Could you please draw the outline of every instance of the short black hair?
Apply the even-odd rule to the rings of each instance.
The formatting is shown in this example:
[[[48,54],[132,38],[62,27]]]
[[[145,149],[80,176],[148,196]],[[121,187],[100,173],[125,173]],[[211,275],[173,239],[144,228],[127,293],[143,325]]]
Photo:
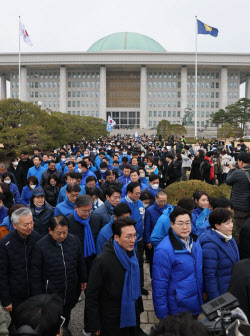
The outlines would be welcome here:
[[[75,182],[76,183],[68,184],[66,188],[66,192],[70,193],[71,192],[80,192],[81,190],[80,186]]]
[[[68,166],[72,164],[75,168],[75,162],[73,161],[69,161],[65,164]]]
[[[98,196],[96,197],[100,198],[100,189],[99,189],[96,187],[89,187],[91,188],[86,188],[86,194],[92,197],[93,196]]]
[[[221,224],[226,222],[232,218],[232,213],[230,210],[223,208],[216,208],[210,213],[209,218],[209,223],[211,227],[211,228],[215,228],[215,224],[221,225]]]
[[[139,175],[139,174],[138,170],[134,169],[133,168],[130,172],[130,176],[132,173],[137,173],[138,177]]]
[[[143,191],[140,196],[140,199],[141,201],[146,200],[151,200],[153,198],[151,194],[149,192],[145,191]]]
[[[207,154],[208,157],[214,156],[216,154],[212,151],[209,151]]]
[[[100,164],[100,168],[107,168],[108,164],[107,166],[107,162],[101,162]]]
[[[0,195],[0,201],[5,201],[5,197],[1,192]]]
[[[35,155],[33,158],[33,160],[36,158],[38,158],[41,163],[41,157],[39,155]]]
[[[131,215],[132,212],[130,208],[125,202],[122,202],[120,203],[116,206],[114,208],[114,215],[118,218],[127,213],[130,213]]]
[[[30,176],[27,180],[27,184],[29,187],[30,182],[33,182],[34,185],[35,183],[36,187],[39,183],[37,177],[36,177],[32,175],[33,176]]]
[[[51,222],[50,220],[50,224],[49,226],[52,231],[56,228],[55,227],[60,225],[61,226],[67,226],[67,227],[69,226],[69,222],[67,218],[66,217],[62,215],[57,215],[59,216],[52,217]]]
[[[209,195],[207,194],[208,193],[202,190],[196,190],[193,194],[193,199],[199,201],[200,198],[204,195],[206,195],[208,198],[209,200]]]
[[[159,324],[155,325],[151,330],[150,336],[173,336],[171,335],[178,336],[208,336],[209,334],[207,327],[197,320],[194,320],[192,315],[186,312],[182,312],[177,315],[169,315],[164,319],[160,320]]]
[[[55,336],[60,333],[60,327],[62,323],[61,317],[63,314],[63,301],[58,295],[54,294],[50,295],[46,294],[42,294],[31,297],[25,301],[20,304],[15,310],[12,317],[13,329],[9,335],[29,335],[33,332],[34,335],[38,334],[42,336]]]
[[[174,159],[173,155],[171,153],[167,153],[166,156],[166,158],[168,158],[172,160]]]
[[[77,173],[75,172],[67,172],[65,175],[65,179],[66,181],[68,176],[71,178],[77,179]]]
[[[79,195],[76,200],[75,205],[75,206],[79,208],[79,207],[86,206],[91,204],[92,206],[93,202],[93,201],[90,195],[86,193],[87,194],[81,195]],[[97,189],[98,188],[93,188],[93,189]],[[90,188],[91,189],[92,191],[92,188]]]
[[[52,163],[56,164],[56,161],[54,160],[49,160],[48,165],[50,165]]]
[[[130,165],[128,163],[126,166],[125,164],[122,168],[122,170],[127,169],[131,170],[132,169]]]
[[[250,161],[250,153],[245,152],[241,152],[241,154],[240,152],[237,158],[237,160],[242,161],[244,163],[248,163],[249,165]]]
[[[177,206],[182,208],[188,211],[192,212],[196,207],[197,206],[193,199],[192,199],[188,197],[185,197],[181,198],[177,204]]]
[[[128,191],[126,192],[130,192],[133,193],[134,188],[138,187],[139,186],[140,188],[140,183],[138,182],[130,182],[127,186],[126,190]]]
[[[82,161],[84,160],[78,162],[78,166],[79,164],[83,167],[87,169],[88,169],[88,165],[87,165],[86,161]]]
[[[113,175],[115,175],[115,172],[111,169],[110,169],[106,171],[106,177]]]
[[[220,208],[224,208],[231,207],[229,208],[233,209],[233,203],[228,199],[224,197],[222,197],[215,199],[213,202],[213,209]]]
[[[112,194],[116,192],[121,194],[121,188],[120,190],[117,186],[113,185],[111,187],[110,185],[107,189],[105,195],[111,197],[112,195]]]
[[[26,150],[24,150],[20,152],[22,153],[20,154],[28,155],[28,152]]]
[[[176,207],[171,213],[170,215],[170,219],[171,223],[175,224],[176,219],[178,216],[187,214],[190,218],[191,221],[191,215],[190,211],[189,211],[185,209],[180,207]]]
[[[149,177],[149,182],[151,182],[157,179],[159,180],[160,179],[158,175],[154,174],[151,174]]]
[[[86,178],[86,183],[93,181],[95,181],[96,183],[97,180],[95,176],[91,175]]]
[[[122,157],[122,162],[128,162],[128,157],[124,156],[126,157]]]
[[[122,228],[128,226],[132,226],[132,224],[135,228],[136,221],[135,221],[129,217],[121,217],[116,220],[115,219],[112,225],[112,229],[113,235],[118,235],[120,238],[121,234],[121,230]]]

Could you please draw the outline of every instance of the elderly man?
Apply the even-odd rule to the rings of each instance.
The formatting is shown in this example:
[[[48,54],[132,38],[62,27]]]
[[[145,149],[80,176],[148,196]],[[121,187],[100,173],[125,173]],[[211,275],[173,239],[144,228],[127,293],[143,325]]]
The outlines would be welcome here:
[[[31,256],[35,243],[40,239],[40,235],[33,230],[33,220],[31,211],[28,207],[23,207],[13,212],[11,220],[15,230],[6,235],[0,242],[0,284],[1,282],[0,291],[0,300],[5,311],[12,313],[18,305],[31,296],[30,289],[30,266]]]

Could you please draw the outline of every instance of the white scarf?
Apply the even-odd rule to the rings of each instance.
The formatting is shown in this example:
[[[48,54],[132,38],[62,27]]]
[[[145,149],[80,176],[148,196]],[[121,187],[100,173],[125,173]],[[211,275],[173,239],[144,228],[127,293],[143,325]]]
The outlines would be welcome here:
[[[211,229],[213,230],[219,234],[224,238],[226,242],[228,242],[232,239],[232,235],[226,235],[224,234],[220,231],[216,229]]]

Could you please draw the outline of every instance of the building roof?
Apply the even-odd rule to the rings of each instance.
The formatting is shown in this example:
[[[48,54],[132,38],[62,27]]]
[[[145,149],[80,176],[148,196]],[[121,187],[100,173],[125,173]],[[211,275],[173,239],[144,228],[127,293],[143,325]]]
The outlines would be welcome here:
[[[141,34],[129,32],[121,32],[119,33],[115,33],[102,38],[96,42],[89,48],[87,52],[99,52],[106,51],[123,50],[127,50],[127,51],[131,50],[155,52],[167,52],[158,42],[151,38],[147,36]]]

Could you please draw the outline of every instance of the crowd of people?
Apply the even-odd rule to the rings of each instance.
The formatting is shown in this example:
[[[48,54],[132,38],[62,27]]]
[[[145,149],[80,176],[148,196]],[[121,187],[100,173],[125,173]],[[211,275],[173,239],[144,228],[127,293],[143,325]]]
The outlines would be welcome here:
[[[182,319],[179,314],[190,313],[184,319],[188,325],[194,319],[194,329],[199,330],[197,318],[201,312],[202,304],[220,296],[229,290],[236,296],[245,314],[250,318],[250,304],[243,290],[239,290],[237,273],[240,267],[242,284],[249,276],[249,272],[243,264],[250,256],[250,154],[242,139],[236,147],[233,142],[228,146],[218,140],[207,144],[206,140],[199,141],[193,146],[187,145],[184,136],[175,142],[173,138],[159,141],[144,136],[135,138],[130,136],[119,136],[87,140],[43,153],[36,149],[30,158],[27,151],[22,151],[19,157],[12,157],[9,166],[5,162],[0,165],[0,300],[4,311],[10,313],[11,321],[9,328],[10,335],[59,335],[61,329],[64,335],[71,335],[69,324],[72,310],[81,298],[81,291],[85,292],[84,325],[83,335],[120,336],[146,336],[140,325],[140,315],[143,311],[143,296],[148,295],[148,290],[144,286],[144,262],[149,263],[155,314],[161,320],[166,319],[170,325]],[[190,197],[180,197],[178,204],[169,204],[165,187],[176,182],[185,181],[189,178],[216,184],[226,183],[232,187],[231,199],[210,197],[206,190],[198,190]],[[169,329],[166,325],[161,324],[151,332],[154,336],[162,328]],[[41,318],[41,310],[48,308],[49,316]],[[33,319],[28,317],[28,310],[34,311]],[[201,327],[200,335],[206,334],[205,328]]]

